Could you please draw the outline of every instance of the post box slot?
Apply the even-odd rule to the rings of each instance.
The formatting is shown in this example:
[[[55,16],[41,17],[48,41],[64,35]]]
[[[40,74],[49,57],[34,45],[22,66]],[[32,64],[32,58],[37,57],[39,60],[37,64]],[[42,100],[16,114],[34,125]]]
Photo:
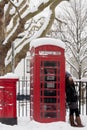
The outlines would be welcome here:
[[[0,86],[0,89],[3,89],[4,87],[5,86]]]

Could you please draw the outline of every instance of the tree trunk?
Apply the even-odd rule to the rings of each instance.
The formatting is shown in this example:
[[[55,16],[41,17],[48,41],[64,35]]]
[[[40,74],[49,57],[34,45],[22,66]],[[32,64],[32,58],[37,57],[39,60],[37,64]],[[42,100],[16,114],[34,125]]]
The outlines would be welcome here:
[[[0,45],[0,76],[4,75],[5,71],[5,59],[6,55],[4,45],[2,45],[4,46]]]

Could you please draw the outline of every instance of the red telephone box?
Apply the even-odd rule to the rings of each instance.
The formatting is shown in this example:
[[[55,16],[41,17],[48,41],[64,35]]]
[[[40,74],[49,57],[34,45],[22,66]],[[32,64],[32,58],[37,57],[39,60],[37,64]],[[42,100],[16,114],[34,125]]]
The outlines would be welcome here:
[[[0,77],[0,122],[10,125],[12,125],[17,124],[17,120],[16,107],[16,82],[19,80],[16,78],[6,78],[2,77],[1,79]]]
[[[33,40],[30,44],[31,50],[30,73],[30,115],[31,119],[33,119],[39,122],[48,122],[61,121],[65,121],[65,63],[64,48],[64,44],[62,41],[50,38],[41,38]]]

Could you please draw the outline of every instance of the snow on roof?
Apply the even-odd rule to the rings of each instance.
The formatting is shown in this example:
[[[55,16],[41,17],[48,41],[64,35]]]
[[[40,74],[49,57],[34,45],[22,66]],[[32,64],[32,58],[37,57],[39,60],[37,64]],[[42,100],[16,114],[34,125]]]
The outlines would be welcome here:
[[[62,48],[65,49],[65,43],[63,42],[59,39],[49,38],[44,38],[46,37],[42,38],[39,38],[35,39],[30,42],[30,50],[32,47],[36,47],[44,45],[54,45]]]
[[[6,75],[2,76],[0,76],[0,79],[18,79],[18,76],[13,73],[7,73]]]

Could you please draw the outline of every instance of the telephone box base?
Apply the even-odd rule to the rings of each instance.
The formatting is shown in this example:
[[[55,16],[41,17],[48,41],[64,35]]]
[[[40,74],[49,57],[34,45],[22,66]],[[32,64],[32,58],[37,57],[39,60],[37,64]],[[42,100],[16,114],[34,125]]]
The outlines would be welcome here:
[[[0,118],[0,122],[7,125],[16,125],[17,123],[17,118]]]

